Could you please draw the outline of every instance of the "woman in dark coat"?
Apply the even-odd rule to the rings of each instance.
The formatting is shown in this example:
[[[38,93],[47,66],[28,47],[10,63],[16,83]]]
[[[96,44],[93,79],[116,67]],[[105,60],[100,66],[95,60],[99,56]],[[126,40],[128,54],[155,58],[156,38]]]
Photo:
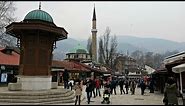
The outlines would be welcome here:
[[[166,85],[165,83],[164,94],[164,100],[163,100],[165,103],[165,105],[178,105],[178,100],[177,96],[178,92],[177,89],[176,84],[173,77],[169,77],[171,78],[168,78]]]

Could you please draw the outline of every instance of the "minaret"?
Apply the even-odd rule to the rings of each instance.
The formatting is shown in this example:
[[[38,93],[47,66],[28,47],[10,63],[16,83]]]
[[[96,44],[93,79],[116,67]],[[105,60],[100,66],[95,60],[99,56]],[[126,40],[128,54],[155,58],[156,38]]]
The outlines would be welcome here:
[[[92,31],[91,29],[92,35],[92,60],[93,62],[97,62],[97,37],[96,39],[97,34],[96,23],[96,17],[95,8],[95,4],[94,6],[93,16],[92,23]]]

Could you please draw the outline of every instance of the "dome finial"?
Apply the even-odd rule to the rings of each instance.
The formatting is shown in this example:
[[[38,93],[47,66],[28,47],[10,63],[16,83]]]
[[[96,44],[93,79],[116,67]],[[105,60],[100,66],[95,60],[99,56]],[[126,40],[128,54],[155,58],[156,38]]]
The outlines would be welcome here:
[[[41,8],[41,2],[39,2],[39,11]]]

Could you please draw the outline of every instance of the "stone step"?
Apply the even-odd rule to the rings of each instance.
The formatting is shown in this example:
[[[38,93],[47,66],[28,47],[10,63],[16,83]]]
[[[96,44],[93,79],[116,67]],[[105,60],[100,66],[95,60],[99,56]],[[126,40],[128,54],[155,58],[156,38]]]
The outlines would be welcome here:
[[[9,91],[6,89],[3,90],[5,91],[0,92],[0,104],[19,104],[21,105],[26,104],[30,105],[45,104],[51,104],[68,103],[74,103],[75,95],[74,91],[69,90],[67,89],[59,88],[57,89],[44,90],[36,91]]]
[[[55,104],[70,103],[74,103],[76,101],[74,100],[65,100],[61,101],[56,101],[48,102],[38,103],[41,105],[47,105],[52,104],[50,105]]]
[[[76,101],[72,100],[63,100],[61,101],[56,101],[48,102],[34,103],[18,103],[4,102],[0,102],[1,105],[55,105],[59,104],[59,105],[63,104],[67,104],[65,103],[70,104],[68,103],[72,104]]]
[[[66,102],[64,103],[69,102],[73,102],[74,100],[75,95],[74,94],[67,97],[52,98],[48,98],[38,99],[25,99],[27,98],[23,99],[0,99],[0,103],[7,103],[5,102],[10,103],[43,103],[47,102],[45,103],[49,102],[47,103],[58,102],[64,102],[62,103]]]
[[[0,95],[5,96],[9,95],[14,96],[37,96],[52,95],[58,95],[65,94],[69,92],[73,92],[74,91],[66,90],[55,90],[57,91],[52,90],[54,91],[50,90],[48,91],[12,91],[4,92],[0,92]]]
[[[67,97],[74,94],[74,92],[67,92],[64,94],[52,94],[38,95],[34,94],[36,95],[26,95],[20,94],[22,95],[17,94],[15,95],[16,94],[12,95],[13,94],[1,95],[0,93],[0,99],[41,99],[50,98],[54,98]]]

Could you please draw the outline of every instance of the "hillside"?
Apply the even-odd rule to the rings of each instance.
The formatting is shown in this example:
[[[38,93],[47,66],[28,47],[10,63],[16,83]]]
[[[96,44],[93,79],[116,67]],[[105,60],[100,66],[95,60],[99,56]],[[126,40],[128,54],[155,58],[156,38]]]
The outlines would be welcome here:
[[[128,53],[131,53],[136,50],[140,50],[144,52],[146,52],[150,51],[156,53],[163,53],[167,51],[171,51],[178,50],[180,52],[185,50],[185,43],[183,42],[176,42],[168,40],[163,39],[151,38],[143,38],[131,36],[117,36],[118,44],[118,51],[122,53],[127,53],[128,50]],[[71,38],[66,39],[61,41],[58,41],[56,46],[58,47],[54,50],[54,59],[63,59],[65,58],[65,54],[71,49],[73,48],[79,43],[85,47],[86,47],[87,43],[87,40],[81,41]]]

